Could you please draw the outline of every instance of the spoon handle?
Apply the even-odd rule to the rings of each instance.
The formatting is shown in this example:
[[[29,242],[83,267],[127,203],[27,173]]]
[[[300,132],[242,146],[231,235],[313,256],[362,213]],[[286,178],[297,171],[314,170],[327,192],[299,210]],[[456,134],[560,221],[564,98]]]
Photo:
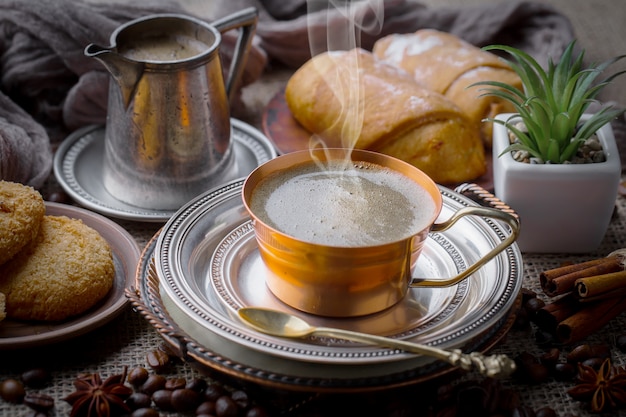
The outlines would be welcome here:
[[[420,354],[441,360],[458,367],[467,371],[474,370],[485,376],[493,378],[506,377],[515,371],[515,362],[507,356],[502,354],[490,355],[484,355],[479,352],[464,353],[459,349],[446,350],[426,345],[403,341],[391,338],[339,329],[320,327],[316,327],[313,334],[338,338],[371,345],[382,346],[398,349],[408,352]]]

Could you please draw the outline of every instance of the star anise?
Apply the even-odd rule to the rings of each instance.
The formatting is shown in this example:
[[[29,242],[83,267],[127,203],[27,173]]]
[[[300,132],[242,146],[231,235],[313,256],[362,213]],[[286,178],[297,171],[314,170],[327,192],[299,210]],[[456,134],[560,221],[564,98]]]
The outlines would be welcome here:
[[[602,412],[611,409],[616,409],[626,405],[626,369],[623,367],[613,367],[609,358],[607,358],[596,372],[592,367],[581,364],[578,365],[578,377],[579,383],[568,391],[568,394],[576,400],[589,402],[590,407],[593,412]]]
[[[63,399],[72,406],[70,417],[112,417],[128,413],[130,409],[124,402],[133,392],[132,388],[125,385],[127,369],[125,366],[122,374],[114,375],[109,377],[103,381],[98,373],[80,376],[74,381],[75,391]]]

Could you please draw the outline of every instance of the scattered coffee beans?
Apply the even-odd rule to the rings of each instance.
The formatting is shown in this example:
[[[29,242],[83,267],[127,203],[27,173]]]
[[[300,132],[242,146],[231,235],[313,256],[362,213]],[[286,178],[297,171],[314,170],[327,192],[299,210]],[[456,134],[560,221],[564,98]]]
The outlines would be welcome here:
[[[22,382],[18,380],[9,378],[4,380],[0,382],[0,398],[10,403],[17,404],[22,403],[25,395],[25,388]]]

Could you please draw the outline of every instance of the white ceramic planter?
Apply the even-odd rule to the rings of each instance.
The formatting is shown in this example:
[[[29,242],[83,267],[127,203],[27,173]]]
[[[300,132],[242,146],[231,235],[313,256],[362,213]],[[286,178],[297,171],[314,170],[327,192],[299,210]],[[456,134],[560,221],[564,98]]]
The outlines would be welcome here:
[[[517,242],[522,252],[552,253],[582,253],[596,250],[604,237],[614,209],[621,173],[621,162],[611,126],[607,124],[597,132],[606,154],[606,161],[601,163],[583,164],[529,164],[515,161],[509,153],[499,156],[509,143],[507,129],[502,125],[494,123],[493,136],[493,158],[494,194],[518,213],[521,221],[521,231]],[[507,120],[512,114],[497,115],[498,119]]]

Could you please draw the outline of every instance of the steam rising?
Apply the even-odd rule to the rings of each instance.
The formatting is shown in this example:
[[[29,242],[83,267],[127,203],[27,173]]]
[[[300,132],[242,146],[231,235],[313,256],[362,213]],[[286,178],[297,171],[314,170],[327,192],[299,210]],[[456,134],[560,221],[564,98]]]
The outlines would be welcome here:
[[[384,0],[329,0],[307,0],[308,16],[314,16],[318,19],[322,16],[327,16],[326,24],[322,25],[309,22],[308,29],[309,46],[312,56],[328,51],[332,58],[332,51],[347,51],[361,47],[361,33],[378,34],[382,28],[384,17]],[[363,92],[363,77],[358,54],[351,54],[352,59],[347,62],[335,63],[336,70],[326,76],[336,78],[332,80],[326,79],[332,84],[338,86],[334,91],[335,96],[342,105],[343,115],[337,120],[344,120],[341,130],[341,147],[352,150],[362,130],[364,111],[364,103],[361,99]],[[327,148],[321,137],[314,135],[310,139],[309,148]],[[342,17],[337,19],[337,13]],[[325,9],[328,13],[323,13]]]

